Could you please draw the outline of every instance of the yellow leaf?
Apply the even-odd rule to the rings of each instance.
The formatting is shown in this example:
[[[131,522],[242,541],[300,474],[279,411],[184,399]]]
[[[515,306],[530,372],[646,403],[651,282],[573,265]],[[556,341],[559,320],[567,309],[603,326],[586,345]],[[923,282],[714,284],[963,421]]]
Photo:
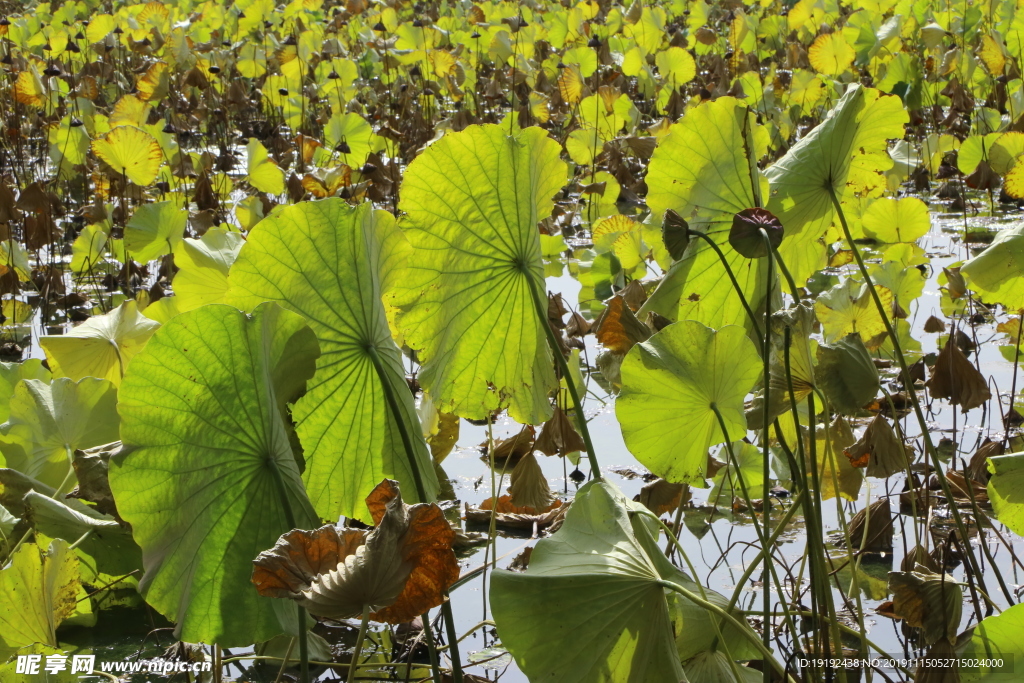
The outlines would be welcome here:
[[[163,158],[159,142],[148,133],[134,126],[123,125],[114,128],[102,138],[93,141],[92,148],[96,155],[116,172],[124,174],[130,181],[140,186],[149,186],[155,179]]]
[[[125,95],[115,104],[113,109],[109,118],[109,126],[114,127],[126,124],[141,128],[146,123],[151,107],[136,96],[132,95]]]
[[[32,107],[39,108],[43,106],[45,98],[45,92],[43,84],[39,75],[34,68],[29,67],[29,69],[20,73],[15,83],[14,88],[15,97],[18,102]]]
[[[266,149],[256,138],[250,138],[247,146],[248,160],[248,181],[251,186],[260,191],[271,194],[281,194],[285,191],[284,174],[274,161],[270,159]]]
[[[145,101],[157,101],[163,98],[167,94],[169,85],[168,76],[168,63],[159,61],[151,65],[144,76],[137,81],[136,88],[139,94],[138,99]]]
[[[920,199],[912,197],[898,199],[886,198],[879,199],[870,204],[863,216],[862,221],[865,235],[886,243],[913,242],[928,232],[930,228],[930,218],[927,205]]]
[[[993,77],[1002,75],[1006,60],[1006,58],[998,42],[989,35],[982,35],[981,45],[977,54],[984,64],[986,68]]]
[[[573,67],[563,69],[558,78],[557,83],[560,95],[565,102],[571,105],[576,104],[581,100],[583,91],[583,84],[582,77],[577,69]]]
[[[846,71],[852,64],[856,54],[853,48],[849,45],[841,32],[822,35],[817,38],[809,49],[808,57],[813,68],[820,73],[837,76]]]
[[[454,55],[450,52],[439,50],[430,50],[430,56],[431,62],[435,75],[441,79],[445,76],[454,74],[455,72],[457,61]]]

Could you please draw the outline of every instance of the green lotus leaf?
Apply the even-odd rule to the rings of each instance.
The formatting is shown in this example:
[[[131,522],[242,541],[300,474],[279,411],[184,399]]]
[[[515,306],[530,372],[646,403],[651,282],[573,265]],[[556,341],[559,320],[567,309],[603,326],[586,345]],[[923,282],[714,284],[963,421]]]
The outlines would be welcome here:
[[[734,467],[727,448],[723,448],[716,457],[726,463],[713,477],[713,485],[707,499],[709,503],[730,509],[734,498],[744,498],[744,488],[751,499],[763,497],[763,471],[764,453],[759,447],[744,441],[733,442],[732,447],[738,467]]]
[[[963,265],[960,270],[970,287],[981,294],[984,301],[988,303],[1002,303],[1010,312],[1024,310],[1024,226],[1001,230],[986,249]]]
[[[670,209],[689,222],[691,228],[707,233],[723,251],[750,305],[756,309],[763,305],[767,289],[767,259],[750,260],[737,252],[728,242],[734,214],[759,205],[767,198],[768,184],[755,163],[767,152],[768,136],[764,128],[754,123],[754,117],[743,103],[731,97],[722,97],[702,104],[687,112],[655,149],[646,178],[649,190],[646,202],[658,217]],[[641,318],[650,310],[674,320],[692,319],[713,327],[735,324],[747,326],[750,322],[716,253],[703,239],[692,239],[683,255],[671,268],[640,312]]]
[[[821,389],[832,408],[841,414],[851,416],[857,413],[874,398],[880,387],[877,369],[859,334],[852,333],[832,344],[820,344],[817,349],[818,362],[815,371],[815,384]]]
[[[125,225],[124,234],[125,245],[130,255],[138,262],[145,263],[172,252],[176,244],[181,241],[188,221],[188,211],[180,208],[172,200],[141,205]]]
[[[205,306],[173,318],[154,335],[145,351],[136,357],[122,387],[118,409],[122,418],[121,436],[128,454],[110,464],[109,482],[121,516],[132,525],[135,541],[141,546],[146,570],[139,589],[148,603],[177,624],[176,636],[189,642],[216,642],[228,647],[267,640],[282,632],[271,601],[251,594],[252,559],[291,527],[283,496],[299,528],[315,528],[319,521],[305,494],[290,441],[286,405],[301,393],[313,373],[318,352],[316,338],[300,316],[267,302],[248,315],[223,304]]]
[[[988,492],[996,517],[1004,524],[1018,534],[1024,535],[1024,452],[991,457],[988,461],[988,469],[991,474],[988,484]]]
[[[23,544],[13,555],[11,562],[0,571],[0,635],[0,644],[11,649],[36,643],[57,646],[56,629],[76,612],[76,603],[80,584],[77,558],[65,540],[52,540],[45,552],[35,543]]]
[[[683,321],[666,327],[645,342],[634,345],[621,365],[622,389],[615,409],[626,445],[638,460],[652,472],[669,481],[679,483],[698,483],[704,481],[708,447],[745,434],[744,399],[759,377],[762,367],[756,349],[743,328],[731,325],[716,331],[694,321]],[[728,436],[723,435],[713,405],[721,412]]]
[[[40,337],[40,343],[46,354],[53,375],[57,377],[68,377],[77,380],[87,377],[104,378],[119,386],[131,359],[142,349],[159,324],[140,314],[134,300],[129,300],[110,312],[99,316],[94,316],[64,335]]]
[[[407,290],[402,296],[398,324],[409,346],[416,350],[422,363],[420,382],[431,394],[439,410],[478,420],[506,405],[512,418],[521,423],[540,424],[552,416],[549,394],[556,386],[551,355],[535,306],[533,288],[543,297],[543,267],[537,223],[551,214],[553,197],[566,181],[566,166],[559,158],[560,146],[540,128],[526,128],[511,136],[498,125],[482,125],[446,135],[423,152],[408,166],[403,183],[401,207],[408,215],[403,227],[415,249],[402,278]]]
[[[904,138],[904,125],[909,119],[899,96],[883,96],[877,91],[854,84],[850,86],[825,120],[797,142],[784,156],[765,172],[771,186],[771,198],[766,207],[782,221],[786,235],[779,250],[797,285],[803,285],[809,276],[826,265],[825,245],[822,239],[836,218],[830,191],[840,199],[866,189],[885,184],[881,174],[894,164],[887,152],[887,140]]]
[[[876,200],[869,205],[862,217],[863,229],[866,236],[885,243],[900,243],[913,242],[926,234],[930,230],[931,222],[927,206],[921,199],[914,197],[898,198],[883,198]]]
[[[562,683],[677,683],[684,679],[674,640],[663,581],[667,563],[660,553],[650,556],[635,534],[648,533],[642,523],[632,521],[622,495],[612,483],[595,480],[579,490],[559,532],[537,543],[525,574],[498,570],[492,574],[490,604],[505,647],[512,653],[521,669],[533,681],[558,681]]]
[[[87,377],[76,382],[66,378],[56,379],[49,383],[34,379],[19,382],[10,401],[10,418],[0,431],[0,446],[9,467],[65,493],[70,490],[73,478],[71,464],[75,450],[89,448],[117,440],[119,427],[117,412],[117,389],[110,381]]]
[[[182,311],[190,310],[206,304],[221,302],[228,290],[228,273],[245,241],[242,234],[223,229],[214,228],[209,230],[199,239],[185,238],[174,248],[175,264],[179,269],[173,280],[174,294]]]
[[[406,383],[401,353],[391,337],[384,297],[389,298],[411,249],[390,214],[366,204],[354,208],[337,198],[286,207],[263,220],[251,233],[230,272],[230,301],[246,308],[266,300],[276,301],[305,317],[318,337],[322,354],[307,392],[294,406],[293,415],[306,462],[303,476],[310,499],[321,516],[332,520],[344,515],[372,521],[364,500],[382,478],[394,478],[406,485],[407,497],[417,500],[413,473],[370,349],[378,356],[390,390],[397,399],[406,425],[418,425],[413,399]],[[411,430],[419,469],[429,501],[435,497],[438,486],[425,441],[418,427]]]
[[[1024,659],[1024,639],[1020,638],[1024,630],[1024,603],[1012,606],[1000,613],[985,618],[970,631],[970,639],[960,651],[961,661],[959,671],[961,683],[1009,683],[1020,679],[1019,665]],[[965,660],[1003,659],[1003,667],[967,667]]]
[[[11,363],[0,363],[0,419],[7,420],[10,415],[9,401],[13,397],[16,386],[21,380],[35,379],[48,383],[51,379],[51,373],[42,363],[41,359],[31,358],[21,362]]]

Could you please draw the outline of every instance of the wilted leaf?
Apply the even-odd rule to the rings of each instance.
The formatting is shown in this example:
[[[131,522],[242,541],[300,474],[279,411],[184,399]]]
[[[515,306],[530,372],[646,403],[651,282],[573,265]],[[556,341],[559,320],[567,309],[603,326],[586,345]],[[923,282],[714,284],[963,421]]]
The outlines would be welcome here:
[[[964,412],[982,405],[991,398],[991,393],[984,377],[966,357],[953,341],[952,334],[939,354],[931,370],[931,378],[925,383],[933,397],[949,399],[953,405],[960,405]]]
[[[844,451],[854,467],[866,467],[867,476],[886,478],[898,472],[905,472],[909,462],[907,447],[899,440],[886,419],[879,412],[857,442]]]
[[[868,552],[888,552],[892,550],[892,543],[894,531],[889,499],[881,498],[874,503],[858,511],[850,521],[848,528],[853,551],[863,549]]]
[[[530,451],[515,466],[511,473],[509,491],[511,503],[517,507],[529,507],[539,510],[548,510],[555,499],[551,491],[550,486],[534,454]]]
[[[640,503],[659,516],[674,512],[682,504],[689,501],[691,494],[689,485],[672,483],[660,478],[643,486],[640,492],[634,500]]]
[[[406,622],[441,604],[446,590],[459,576],[459,567],[452,548],[455,535],[440,509],[434,504],[405,505],[396,481],[384,480],[366,500],[377,525],[372,531],[343,529],[330,525],[312,531],[294,530],[282,535],[271,550],[261,552],[255,560],[252,581],[262,596],[296,600],[314,615],[335,619],[358,617],[365,608],[371,608],[373,620],[396,624]]]
[[[922,629],[922,642],[929,646],[944,638],[951,643],[955,642],[961,617],[963,595],[960,587],[952,576],[933,572],[920,564],[911,572],[890,572],[889,577],[890,588],[893,594],[893,606],[895,613],[904,619],[908,625]]]
[[[538,437],[533,447],[546,455],[559,455],[564,456],[570,453],[584,451],[586,447],[584,440],[576,430],[572,422],[562,409],[556,406],[552,417],[544,424]]]
[[[837,340],[832,344],[819,344],[816,353],[818,362],[814,372],[816,385],[822,390],[829,402],[830,406],[840,413],[849,416],[856,414],[875,397],[880,387],[877,369],[859,334],[851,333],[845,337]]]
[[[621,354],[625,354],[636,344],[647,340],[651,334],[650,329],[644,324],[638,320],[622,296],[617,295],[607,302],[607,307],[593,324],[593,330],[599,342],[611,351]]]

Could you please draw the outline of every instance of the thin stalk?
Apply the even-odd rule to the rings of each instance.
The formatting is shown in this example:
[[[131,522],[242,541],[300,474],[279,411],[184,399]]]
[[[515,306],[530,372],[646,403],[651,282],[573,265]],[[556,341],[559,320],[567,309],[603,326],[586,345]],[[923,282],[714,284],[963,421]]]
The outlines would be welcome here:
[[[452,663],[453,671],[452,671],[454,683],[464,683],[464,679],[461,664],[461,659],[458,644],[458,637],[455,628],[453,613],[450,598],[446,591],[441,608],[445,624],[449,650],[449,657]]]
[[[748,302],[724,254],[719,247],[710,236],[702,232],[694,230],[689,230],[690,234],[701,238],[714,250],[723,266],[751,322],[755,332],[758,337],[763,337],[757,317]]]
[[[777,264],[788,284],[795,302],[799,303],[801,299],[798,288],[784,261],[781,257],[776,248],[772,247],[772,253]]]
[[[764,346],[762,355],[763,367],[764,402],[762,439],[763,453],[762,473],[763,479],[762,494],[762,505],[764,525],[764,533],[771,543],[770,468],[770,454],[768,436],[770,423],[769,416],[771,328],[771,311],[772,289],[775,276],[773,271],[774,253],[770,240],[765,230],[761,229],[762,238],[768,252],[767,285]],[[763,592],[764,625],[762,635],[763,642],[767,648],[770,642],[769,616],[771,611],[771,594],[766,580],[762,582]],[[764,547],[764,568],[762,577],[766,579],[773,570],[769,549]],[[764,683],[770,683],[770,673],[765,667],[763,673]],[[752,170],[752,183],[756,189],[756,175]],[[748,120],[745,116],[745,126]]]
[[[376,347],[368,343],[365,348],[372,361],[382,387],[385,398],[399,432],[414,480],[418,497],[420,502],[430,502],[427,497],[422,474],[419,469],[419,465],[411,434],[390,381]]]
[[[369,617],[370,610],[369,606],[364,606],[363,612],[361,618],[360,626],[355,646],[351,663],[348,670],[347,679],[347,683],[353,683],[360,661],[361,650],[366,633]]]
[[[900,366],[904,386],[909,388],[908,393],[917,418],[925,446],[946,499],[950,503],[949,507],[958,531],[958,538],[962,539],[968,564],[984,590],[985,584],[973,548],[968,541],[969,536],[961,514],[956,505],[940,459],[931,437],[911,376],[895,330],[890,322],[888,314],[875,288],[862,256],[853,239],[844,213],[833,188],[829,185],[828,190],[846,239],[849,245],[891,341],[895,355]],[[1009,602],[1013,602],[1011,595],[1005,586],[998,566],[992,565],[998,580]]]
[[[595,479],[601,479],[602,477],[578,390],[572,377],[570,370],[548,321],[547,311],[541,289],[544,284],[536,282],[531,273],[526,273],[529,283],[539,323],[545,332],[550,348],[568,388],[573,404],[576,415],[576,421],[585,444],[591,469]]]
[[[296,604],[297,612],[297,632],[300,654],[300,683],[309,683],[308,645],[305,625],[306,609],[300,604]],[[275,459],[271,457],[267,460],[270,469],[274,476],[274,480],[289,529],[297,528],[296,520],[285,487],[283,477]]]
[[[436,645],[433,636],[432,627],[429,618],[429,610],[421,616],[423,628],[424,637],[428,650],[433,683],[442,683],[441,678],[438,655]]]

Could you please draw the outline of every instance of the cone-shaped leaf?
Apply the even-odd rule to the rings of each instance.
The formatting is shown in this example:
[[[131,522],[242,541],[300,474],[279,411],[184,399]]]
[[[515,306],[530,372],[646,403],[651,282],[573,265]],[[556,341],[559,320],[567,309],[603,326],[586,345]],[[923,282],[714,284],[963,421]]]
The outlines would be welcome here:
[[[46,353],[52,373],[58,377],[65,376],[77,380],[87,377],[103,378],[119,385],[131,359],[141,351],[159,324],[140,314],[134,300],[129,300],[107,314],[92,317],[66,334],[41,337],[40,343]]]
[[[626,445],[642,464],[662,478],[677,483],[701,482],[706,476],[707,448],[725,440],[712,406],[718,406],[730,438],[737,438],[746,433],[743,401],[759,376],[761,365],[756,349],[742,327],[728,326],[716,331],[693,321],[682,321],[668,326],[643,343],[633,347],[621,365],[622,389],[616,405],[616,412]]]
[[[132,525],[134,538],[142,548],[146,571],[139,588],[148,603],[177,624],[176,636],[189,642],[217,642],[226,646],[251,644],[281,633],[271,600],[252,596],[250,580],[252,559],[291,527],[281,496],[286,496],[298,527],[314,528],[319,522],[304,492],[290,440],[285,405],[296,398],[313,372],[318,349],[315,337],[300,316],[266,302],[249,316],[229,306],[216,304],[178,315],[161,328],[134,362],[122,386],[119,407],[124,445],[135,449],[109,469],[109,482],[122,517]]]
[[[559,146],[540,128],[526,128],[511,136],[498,125],[483,125],[448,134],[425,150],[410,164],[403,182],[401,207],[408,215],[403,227],[416,250],[402,279],[408,290],[403,296],[399,325],[408,345],[417,351],[423,364],[419,382],[430,392],[440,410],[479,420],[497,408],[507,406],[511,417],[522,423],[539,424],[552,415],[548,395],[556,386],[551,356],[530,287],[543,288],[543,271],[538,222],[551,215],[553,197],[566,181],[566,166],[559,158]]]
[[[648,555],[636,535],[621,493],[610,483],[595,480],[580,489],[559,532],[536,543],[526,574],[495,570],[491,584],[491,607],[504,643],[531,681],[551,680],[567,683],[677,683],[684,678],[675,646],[662,578],[663,564]]]
[[[417,501],[413,472],[369,350],[375,349],[416,448],[417,465],[430,501],[436,496],[437,483],[407,384],[400,351],[391,338],[383,297],[388,297],[410,248],[389,213],[374,210],[368,203],[354,209],[338,198],[287,207],[263,220],[252,232],[231,269],[229,301],[246,308],[267,300],[277,301],[305,317],[318,337],[322,354],[306,394],[296,403],[293,413],[307,466],[302,475],[309,495],[321,517],[329,519],[347,516],[370,520],[363,500],[381,479],[394,478],[406,484],[406,496]]]
[[[772,190],[772,196],[766,207],[782,221],[786,236],[779,250],[797,284],[801,286],[812,273],[826,265],[825,246],[821,239],[836,218],[829,187],[841,201],[846,193],[885,182],[879,174],[891,167],[893,162],[887,153],[887,140],[902,139],[908,116],[898,96],[880,96],[878,91],[851,84],[826,119],[798,142],[777,162],[766,171]]]

